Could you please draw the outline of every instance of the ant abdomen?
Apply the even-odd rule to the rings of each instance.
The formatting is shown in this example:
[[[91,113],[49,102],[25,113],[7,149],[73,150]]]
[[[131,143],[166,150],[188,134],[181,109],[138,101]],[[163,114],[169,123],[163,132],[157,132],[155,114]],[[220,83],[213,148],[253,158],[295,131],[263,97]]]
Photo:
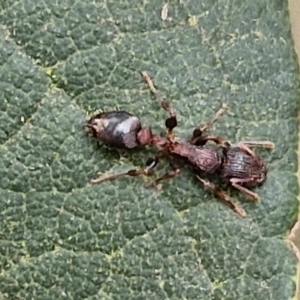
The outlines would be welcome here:
[[[94,116],[87,122],[87,126],[93,137],[100,141],[104,144],[108,146],[120,148],[132,148],[136,147],[139,143],[137,139],[137,135],[141,128],[141,124],[140,119],[136,116],[125,111],[112,111],[100,113]]]

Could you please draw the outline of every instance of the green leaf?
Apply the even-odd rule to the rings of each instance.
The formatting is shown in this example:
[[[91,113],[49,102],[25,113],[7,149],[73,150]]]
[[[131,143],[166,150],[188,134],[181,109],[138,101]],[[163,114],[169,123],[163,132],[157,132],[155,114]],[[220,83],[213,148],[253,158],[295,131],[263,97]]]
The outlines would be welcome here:
[[[298,144],[299,74],[291,36],[286,2],[277,0],[233,1],[168,1],[168,17],[164,22],[160,17],[162,1],[57,1],[9,0],[1,3],[0,52],[0,158],[0,296],[5,299],[233,299],[291,299],[295,293],[296,260],[288,247],[287,236],[298,215],[297,148]],[[261,198],[260,203],[250,203],[242,194],[229,190],[249,215],[242,220],[204,188],[186,167],[180,176],[164,183],[161,190],[144,188],[144,183],[151,178],[127,178],[92,186],[88,183],[99,171],[112,173],[142,166],[155,149],[140,151],[119,151],[98,146],[86,133],[84,127],[87,114],[101,110],[123,109],[140,116],[145,126],[150,125],[156,132],[165,132],[164,123],[166,114],[149,92],[140,76],[139,71],[147,71],[163,95],[170,100],[178,115],[177,136],[186,139],[198,125],[202,124],[214,114],[223,102],[228,104],[229,110],[213,127],[214,132],[234,142],[245,140],[272,140],[276,145],[275,150],[258,150],[270,168],[267,182],[255,190]],[[157,174],[163,173],[168,167],[167,161],[157,166]]]

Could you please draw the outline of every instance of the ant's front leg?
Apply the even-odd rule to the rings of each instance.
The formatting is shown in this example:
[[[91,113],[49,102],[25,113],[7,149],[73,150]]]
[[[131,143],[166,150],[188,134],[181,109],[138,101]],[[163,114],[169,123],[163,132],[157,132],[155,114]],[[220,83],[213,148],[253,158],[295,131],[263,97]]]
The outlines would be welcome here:
[[[201,127],[195,129],[193,133],[193,135],[189,142],[192,144],[195,144],[196,140],[197,142],[199,138],[202,137],[203,133],[214,124],[227,109],[228,108],[226,104],[223,103],[221,107],[214,115],[214,116]]]
[[[167,111],[169,113],[170,117],[166,119],[165,124],[165,125],[167,129],[167,135],[170,140],[174,140],[174,135],[173,130],[177,125],[177,119],[176,114],[174,110],[170,104],[160,95],[156,89],[152,80],[147,73],[147,72],[144,71],[140,73],[146,82],[150,90],[154,95],[157,99],[163,109]]]
[[[271,149],[275,148],[275,144],[273,142],[267,141],[242,141],[237,144],[237,148],[238,147],[243,150],[247,153],[254,158],[256,158],[256,154],[248,147],[261,147]]]
[[[146,162],[146,166],[145,168],[129,170],[130,171],[114,174],[105,174],[95,179],[90,179],[90,183],[94,184],[98,184],[103,182],[106,181],[113,180],[122,177],[131,176],[135,176],[148,175],[152,169],[154,169],[158,163],[159,159],[165,156],[166,156],[166,151],[159,151],[156,156],[148,159]]]
[[[203,183],[205,187],[211,191],[214,195],[221,199],[232,209],[240,216],[242,217],[246,217],[246,212],[241,208],[238,205],[235,201],[230,198],[226,192],[216,186],[212,183],[207,180],[202,179],[202,178],[197,175],[196,174],[197,179]]]
[[[247,183],[252,181],[252,178],[242,178],[244,179],[238,178],[231,178],[230,181],[231,185],[238,190],[246,195],[251,200],[255,202],[259,201],[259,196],[255,193],[251,191],[240,184],[242,184]]]

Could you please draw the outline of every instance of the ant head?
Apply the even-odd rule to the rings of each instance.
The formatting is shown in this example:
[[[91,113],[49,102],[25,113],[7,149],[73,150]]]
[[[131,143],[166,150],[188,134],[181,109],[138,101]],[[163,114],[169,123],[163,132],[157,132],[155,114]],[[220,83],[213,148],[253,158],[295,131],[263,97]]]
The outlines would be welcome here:
[[[149,128],[143,128],[138,132],[137,137],[138,141],[140,145],[146,145],[151,143],[153,134],[152,133],[151,129]]]

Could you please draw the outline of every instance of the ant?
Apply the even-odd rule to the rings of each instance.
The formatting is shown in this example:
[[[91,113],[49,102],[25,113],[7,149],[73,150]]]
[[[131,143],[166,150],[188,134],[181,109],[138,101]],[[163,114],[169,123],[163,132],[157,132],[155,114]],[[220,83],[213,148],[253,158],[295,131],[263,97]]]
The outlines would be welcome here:
[[[185,159],[198,173],[209,174],[218,173],[224,181],[246,195],[253,201],[259,201],[259,196],[248,189],[261,185],[267,179],[267,168],[263,160],[248,147],[256,147],[275,148],[274,143],[267,141],[256,141],[240,142],[236,145],[232,145],[227,141],[220,137],[215,135],[204,134],[212,125],[227,109],[227,105],[223,104],[214,116],[200,128],[195,129],[191,139],[187,141],[177,140],[174,133],[174,129],[177,125],[177,119],[175,111],[169,103],[159,94],[154,85],[152,80],[146,72],[141,72],[141,75],[160,104],[162,108],[168,112],[169,116],[165,121],[165,126],[167,130],[166,137],[153,133],[149,127],[142,127],[139,117],[125,111],[112,111],[100,113],[90,118],[86,125],[93,137],[110,147],[123,148],[129,149],[149,145],[153,145],[159,149],[155,156],[148,159],[145,168],[130,170],[126,172],[115,174],[103,175],[96,179],[92,179],[90,183],[95,184],[125,176],[135,176],[148,175],[150,171],[154,169],[161,158],[168,157],[173,158],[170,164],[171,170],[145,186],[150,187],[155,186],[160,182],[174,177],[180,174],[180,170],[174,162],[175,158]],[[215,195],[226,202],[239,216],[245,217],[246,213],[230,198],[226,192],[219,188],[209,181],[202,178],[198,174],[196,176],[199,181]],[[206,144],[213,141],[214,145]]]

